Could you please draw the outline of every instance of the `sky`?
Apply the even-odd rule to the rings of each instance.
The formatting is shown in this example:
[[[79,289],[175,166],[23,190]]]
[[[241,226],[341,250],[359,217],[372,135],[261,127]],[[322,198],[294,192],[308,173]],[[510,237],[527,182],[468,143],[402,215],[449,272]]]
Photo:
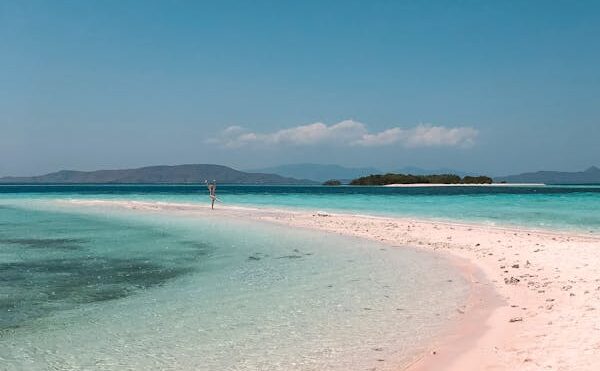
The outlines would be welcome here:
[[[64,169],[91,170],[164,164],[215,163],[246,169],[305,162],[390,169],[403,167],[446,168],[491,175],[503,175],[544,169],[575,171],[600,163],[600,1],[220,1],[62,1],[0,0],[0,175],[35,175]]]

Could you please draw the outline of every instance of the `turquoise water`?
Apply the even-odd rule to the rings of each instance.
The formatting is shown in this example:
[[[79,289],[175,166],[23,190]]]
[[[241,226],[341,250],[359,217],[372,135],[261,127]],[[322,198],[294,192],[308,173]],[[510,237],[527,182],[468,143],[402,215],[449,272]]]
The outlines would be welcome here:
[[[315,232],[296,230],[232,218],[222,219],[209,215],[185,216],[172,211],[146,212],[105,207],[62,206],[28,197],[0,200],[0,370],[111,370],[134,369],[190,370],[300,370],[397,369],[427,349],[427,344],[459,313],[455,310],[465,302],[469,289],[463,278],[442,258],[409,249],[395,249],[367,241]]]
[[[428,349],[426,345],[456,317],[468,294],[468,286],[455,269],[439,257],[410,249],[394,249],[368,241],[257,223],[234,217],[217,217],[208,213],[191,216],[169,210],[153,211],[129,210],[105,205],[85,206],[55,201],[74,200],[129,200],[208,204],[209,200],[204,186],[107,185],[37,186],[4,186],[0,186],[0,370],[119,370],[123,369],[204,370],[300,370],[397,369]],[[217,192],[224,205],[284,208],[417,217],[599,233],[600,229],[600,187],[472,187],[446,188],[319,187],[219,186]]]
[[[515,225],[539,228],[576,230],[586,232],[600,232],[600,186],[505,187],[436,187],[414,188],[364,187],[277,186],[219,186],[217,193],[223,205],[238,205],[333,211],[392,216],[409,216],[483,223],[497,225]],[[208,203],[206,187],[201,186],[105,185],[99,186],[87,185],[83,186],[0,186],[0,200],[37,198],[50,199],[132,199],[136,200],[195,203]]]

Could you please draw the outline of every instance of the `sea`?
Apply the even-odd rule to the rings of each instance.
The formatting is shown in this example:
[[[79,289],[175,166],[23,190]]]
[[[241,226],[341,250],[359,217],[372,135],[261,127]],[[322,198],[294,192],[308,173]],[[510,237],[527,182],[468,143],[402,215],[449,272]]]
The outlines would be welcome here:
[[[92,207],[63,201],[80,200],[131,200],[168,203],[209,204],[210,200],[204,185],[0,185],[0,370],[388,370],[402,368],[429,350],[430,344],[458,318],[469,294],[469,283],[445,257],[411,248],[394,248],[371,241],[205,213],[189,215],[166,210],[154,212],[98,205]],[[234,185],[218,185],[216,208],[224,205],[406,217],[597,234],[600,230],[600,186],[492,187],[427,187],[421,188]]]

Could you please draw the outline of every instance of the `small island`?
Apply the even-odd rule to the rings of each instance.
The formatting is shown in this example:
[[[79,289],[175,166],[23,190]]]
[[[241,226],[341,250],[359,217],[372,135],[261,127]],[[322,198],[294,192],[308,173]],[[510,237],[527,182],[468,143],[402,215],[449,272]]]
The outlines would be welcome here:
[[[339,186],[341,185],[341,181],[336,179],[331,179],[324,182],[323,185],[328,186]]]
[[[389,173],[385,174],[376,174],[358,178],[351,181],[350,185],[367,185],[371,186],[376,185],[387,185],[398,184],[405,185],[424,184],[439,185],[437,184],[447,185],[451,184],[456,185],[466,185],[491,184],[493,180],[487,176],[466,176],[462,178],[458,175],[452,174],[415,175],[409,174],[402,174]]]

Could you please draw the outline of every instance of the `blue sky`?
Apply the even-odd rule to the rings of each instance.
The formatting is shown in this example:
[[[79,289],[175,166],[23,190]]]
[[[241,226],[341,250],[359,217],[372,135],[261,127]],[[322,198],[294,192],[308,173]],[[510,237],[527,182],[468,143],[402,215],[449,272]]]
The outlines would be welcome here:
[[[540,169],[577,170],[600,164],[600,1],[208,1],[1,1],[0,12],[0,175],[29,175],[64,169],[118,168],[158,164],[219,163],[244,169],[299,162],[335,163],[350,166],[450,168],[497,175]]]

